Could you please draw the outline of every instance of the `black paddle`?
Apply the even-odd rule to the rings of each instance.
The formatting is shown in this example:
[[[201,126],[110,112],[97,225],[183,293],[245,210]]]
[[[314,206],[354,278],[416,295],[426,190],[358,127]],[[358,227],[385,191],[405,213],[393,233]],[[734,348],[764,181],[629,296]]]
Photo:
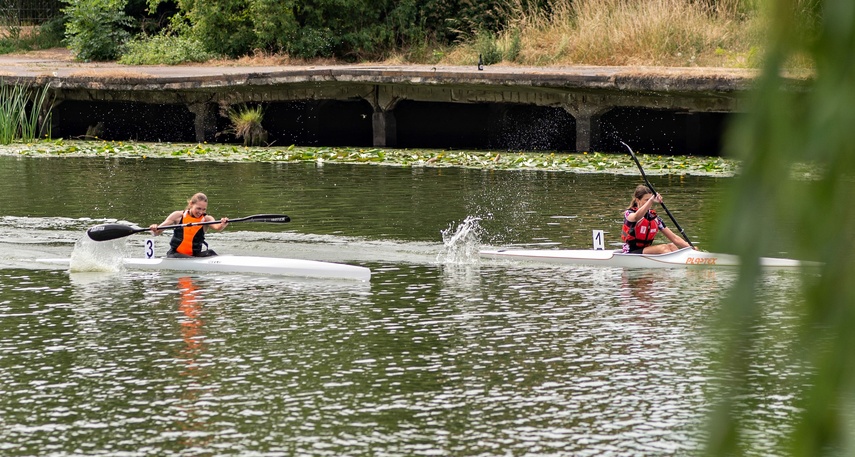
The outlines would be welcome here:
[[[631,156],[639,169],[644,180],[648,188],[656,195],[658,194],[646,176],[642,167],[639,161],[630,146],[621,140],[620,142],[628,149]],[[682,228],[668,209],[664,203],[660,202],[660,204],[685,240],[690,246],[694,247],[694,244],[689,239]]]
[[[89,228],[87,231],[88,237],[95,241],[107,241],[131,235],[137,233],[145,232],[151,230],[148,228],[135,228],[131,226],[122,224],[103,224]],[[276,214],[260,214],[234,219],[230,219],[228,223],[243,222],[254,222],[285,223],[290,222],[290,217],[286,215]],[[214,221],[202,222],[163,226],[159,226],[157,230],[164,230],[182,227],[211,225],[220,223],[219,219]]]

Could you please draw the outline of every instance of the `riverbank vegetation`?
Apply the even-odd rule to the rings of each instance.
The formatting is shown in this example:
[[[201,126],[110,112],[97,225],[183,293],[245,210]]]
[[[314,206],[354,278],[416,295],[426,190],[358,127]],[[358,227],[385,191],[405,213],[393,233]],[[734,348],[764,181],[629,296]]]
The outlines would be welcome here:
[[[12,9],[0,3],[0,41],[0,54],[31,51],[54,48],[62,46],[65,33],[65,24],[66,20],[64,16],[57,16],[37,26],[22,23]]]
[[[312,163],[319,167],[328,164],[357,164],[414,167],[461,167],[491,170],[531,170],[588,173],[638,174],[638,169],[628,154],[581,153],[522,153],[463,150],[359,148],[345,147],[311,147],[287,146],[247,147],[219,144],[186,144],[64,140],[59,139],[15,144],[0,148],[0,154],[22,157],[98,157],[134,159],[171,158],[192,161],[219,161],[224,162],[247,161],[259,162]],[[639,158],[647,174],[696,175],[728,177],[738,173],[738,162],[720,157],[666,156],[646,154],[639,150]]]
[[[80,60],[116,60],[128,64],[174,64],[184,62],[222,63],[241,58],[241,64],[261,63],[350,62],[383,62],[391,64],[475,65],[480,58],[485,64],[540,66],[575,65],[624,65],[758,67],[762,60],[769,16],[763,0],[649,0],[638,2],[619,0],[530,0],[441,2],[433,0],[378,2],[363,0],[290,0],[273,2],[265,0],[214,0],[206,2],[179,0],[69,0],[61,19],[64,26],[64,42]],[[819,0],[793,0],[791,15],[798,18],[793,34],[811,36],[819,19]],[[809,69],[814,64],[803,55],[794,55],[787,64],[792,69]],[[1,38],[0,52],[13,50],[20,38]]]
[[[0,79],[0,145],[8,145],[16,141],[32,141],[44,137],[50,137],[50,120],[52,105],[49,100],[49,84],[37,89],[32,89],[24,85],[6,84]]]
[[[640,65],[669,66],[697,66],[755,68],[761,64],[765,30],[768,26],[768,19],[761,2],[736,0],[711,1],[659,0],[632,2],[617,0],[550,1],[548,8],[537,8],[521,0],[513,0],[511,10],[512,21],[496,33],[480,31],[451,50],[448,59],[454,63],[468,63],[472,55],[484,55],[488,64],[504,62],[535,66],[580,64],[629,66]],[[792,68],[810,68],[810,62],[804,59],[793,59]]]

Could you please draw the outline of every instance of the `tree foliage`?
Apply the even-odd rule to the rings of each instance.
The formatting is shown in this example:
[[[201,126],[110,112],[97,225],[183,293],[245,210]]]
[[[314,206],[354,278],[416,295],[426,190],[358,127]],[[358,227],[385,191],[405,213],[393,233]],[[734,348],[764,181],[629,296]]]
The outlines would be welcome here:
[[[126,0],[66,0],[68,5],[63,11],[67,16],[68,20],[66,24],[66,40],[70,49],[74,52],[78,59],[89,61],[100,61],[116,59],[120,53],[121,46],[132,36],[128,30],[133,20],[124,11]]]
[[[256,50],[283,52],[296,57],[331,57],[354,60],[382,57],[393,51],[426,41],[443,44],[479,30],[496,31],[506,23],[502,10],[487,0],[207,0],[174,0],[177,12],[172,21],[173,33],[190,34],[204,45],[209,52],[235,57],[248,54]],[[151,11],[173,0],[149,0],[148,4]]]

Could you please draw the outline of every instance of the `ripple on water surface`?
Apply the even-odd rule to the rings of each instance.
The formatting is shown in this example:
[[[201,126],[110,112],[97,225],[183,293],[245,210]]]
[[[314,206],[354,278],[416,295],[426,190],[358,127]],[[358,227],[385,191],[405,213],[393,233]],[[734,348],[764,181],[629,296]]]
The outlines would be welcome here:
[[[184,276],[158,273],[68,273],[60,271],[3,272],[0,317],[5,329],[0,345],[4,358],[0,380],[5,395],[0,410],[5,426],[0,433],[5,448],[24,454],[122,453],[128,455],[239,452],[271,455],[294,452],[309,455],[443,455],[550,454],[598,455],[617,451],[646,455],[681,455],[701,442],[698,425],[706,413],[710,349],[705,342],[705,324],[715,313],[721,296],[735,278],[728,271],[637,271],[596,268],[539,268],[495,262],[464,265],[428,264],[375,264],[373,282],[362,284],[291,280],[237,275]],[[794,393],[774,391],[759,405],[758,429],[785,410]],[[770,288],[786,297],[787,280],[771,278]],[[789,319],[771,296],[771,308],[785,326]],[[770,368],[787,377],[787,370],[772,359]]]
[[[335,261],[369,266],[374,274],[370,283],[306,281],[243,275],[182,275],[126,271],[70,273],[65,269],[27,270],[37,257],[70,257],[88,226],[125,216],[141,224],[162,221],[165,201],[180,207],[199,182],[187,182],[186,166],[164,161],[119,162],[96,159],[79,162],[14,162],[5,174],[10,213],[0,223],[0,455],[486,455],[686,455],[703,440],[702,422],[711,402],[710,366],[715,363],[714,331],[708,328],[735,276],[731,270],[637,271],[601,268],[560,268],[479,260],[477,243],[578,247],[590,245],[591,228],[616,227],[615,208],[621,208],[637,178],[528,173],[296,167],[262,164],[198,165],[211,180],[210,193],[218,214],[241,215],[286,210],[294,220],[282,227],[238,225],[209,237],[218,252]],[[745,399],[749,423],[761,452],[775,448],[785,433],[803,371],[786,362],[794,318],[788,306],[800,285],[785,274],[767,277],[761,287],[765,321],[750,374],[758,393]],[[688,227],[706,227],[702,217],[719,193],[711,180],[660,179],[671,207],[700,209],[679,219]],[[142,235],[125,239],[122,248],[137,256]],[[59,207],[51,197],[61,188],[67,197]],[[48,183],[37,190],[21,181]]]

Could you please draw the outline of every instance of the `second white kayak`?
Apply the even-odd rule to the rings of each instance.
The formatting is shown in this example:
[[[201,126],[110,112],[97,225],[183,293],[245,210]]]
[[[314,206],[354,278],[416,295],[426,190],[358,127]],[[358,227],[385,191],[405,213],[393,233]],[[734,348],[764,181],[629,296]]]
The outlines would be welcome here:
[[[521,260],[572,265],[584,265],[633,268],[675,268],[698,267],[731,267],[740,265],[740,258],[735,255],[697,251],[688,247],[666,254],[625,254],[619,251],[609,250],[536,250],[509,249],[483,250],[479,252],[482,257],[500,259]],[[761,265],[765,267],[782,268],[791,268],[806,265],[806,263],[791,259],[763,257],[759,259]]]

